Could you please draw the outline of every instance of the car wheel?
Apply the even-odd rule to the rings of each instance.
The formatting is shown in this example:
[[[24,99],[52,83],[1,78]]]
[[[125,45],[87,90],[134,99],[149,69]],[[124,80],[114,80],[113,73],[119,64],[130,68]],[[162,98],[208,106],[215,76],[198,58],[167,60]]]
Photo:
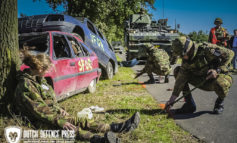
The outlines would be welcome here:
[[[106,68],[106,78],[108,79],[112,79],[113,77],[113,67],[111,63],[112,62],[109,62]]]
[[[96,89],[96,79],[95,79],[91,81],[88,87],[88,92],[91,93],[95,93]]]

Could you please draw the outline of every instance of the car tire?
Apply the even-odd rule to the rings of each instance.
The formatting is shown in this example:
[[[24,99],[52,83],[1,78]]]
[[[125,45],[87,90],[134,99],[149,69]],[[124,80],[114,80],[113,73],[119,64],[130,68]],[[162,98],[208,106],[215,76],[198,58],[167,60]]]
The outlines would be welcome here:
[[[95,93],[96,89],[96,79],[93,79],[90,83],[87,90],[89,93]]]
[[[106,68],[106,79],[112,79],[113,77],[113,67],[111,63],[112,62],[109,62]]]

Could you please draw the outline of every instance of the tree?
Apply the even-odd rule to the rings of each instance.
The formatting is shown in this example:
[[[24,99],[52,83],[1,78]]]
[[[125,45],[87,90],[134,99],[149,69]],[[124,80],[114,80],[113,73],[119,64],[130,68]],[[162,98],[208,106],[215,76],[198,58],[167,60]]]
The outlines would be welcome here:
[[[188,35],[190,39],[199,43],[200,42],[207,42],[208,40],[208,35],[207,35],[201,30],[197,32],[196,31],[190,32]]]
[[[18,27],[17,22],[18,24],[17,13],[17,0],[1,0],[0,3],[0,56],[0,105],[1,113],[3,113],[6,106],[9,103],[11,95],[15,94],[14,93],[14,90],[16,86],[16,81],[15,79],[16,75],[16,71],[19,67],[18,61],[19,57],[18,53]]]

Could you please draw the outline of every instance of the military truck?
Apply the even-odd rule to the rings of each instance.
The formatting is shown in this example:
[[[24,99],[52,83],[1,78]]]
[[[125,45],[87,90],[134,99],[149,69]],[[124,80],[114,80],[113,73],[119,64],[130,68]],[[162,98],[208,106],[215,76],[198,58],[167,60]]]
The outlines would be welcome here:
[[[129,19],[125,23],[125,43],[128,49],[127,48],[127,53],[126,57],[128,61],[134,58],[141,59],[143,59],[147,57],[146,48],[145,44],[149,43],[152,44],[157,47],[161,48],[167,51],[168,54],[171,54],[171,48],[172,40],[173,40],[179,36],[177,30],[173,29],[172,30],[170,26],[167,26],[167,23],[168,19],[160,19],[157,21],[151,21],[150,17],[147,14],[143,13],[138,13],[140,14],[135,14],[131,15]]]

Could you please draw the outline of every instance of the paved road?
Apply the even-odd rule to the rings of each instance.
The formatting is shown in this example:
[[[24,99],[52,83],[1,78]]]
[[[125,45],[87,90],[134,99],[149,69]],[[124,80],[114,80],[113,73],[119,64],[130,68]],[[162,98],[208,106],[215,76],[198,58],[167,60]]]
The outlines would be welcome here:
[[[214,92],[208,92],[202,91],[198,89],[193,92],[193,96],[197,106],[197,110],[194,114],[180,115],[176,115],[174,118],[176,123],[189,132],[200,139],[206,142],[211,143],[237,143],[237,112],[236,108],[237,104],[237,82],[235,82],[231,88],[228,96],[225,101],[225,109],[223,115],[215,115],[211,114],[214,106],[214,103],[217,97]],[[146,87],[149,93],[160,103],[164,103],[168,100],[170,96],[172,91],[167,91],[168,88],[173,88],[174,82],[174,78],[175,77],[171,76],[170,83],[166,84],[162,83],[152,84],[146,84]],[[143,82],[149,80],[146,74],[139,77],[139,81]],[[173,108],[175,109],[181,107],[184,101],[182,100],[176,104]],[[144,66],[138,65],[132,68],[136,71],[139,70]],[[237,81],[237,75],[234,75],[234,80]]]

